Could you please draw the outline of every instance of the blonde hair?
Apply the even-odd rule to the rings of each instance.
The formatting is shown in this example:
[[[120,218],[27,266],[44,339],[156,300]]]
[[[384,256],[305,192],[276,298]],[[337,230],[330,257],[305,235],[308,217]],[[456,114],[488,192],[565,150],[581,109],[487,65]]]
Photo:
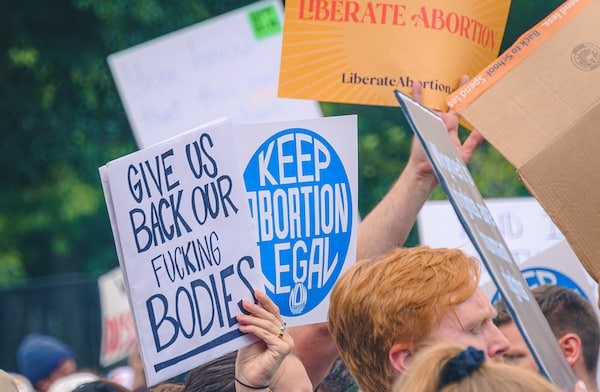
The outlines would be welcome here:
[[[410,248],[397,248],[381,258],[358,262],[344,273],[333,288],[329,313],[329,328],[341,357],[363,392],[375,392],[389,390],[397,376],[388,358],[389,351],[394,344],[401,342],[419,345],[430,336],[434,328],[449,311],[466,300],[477,290],[479,277],[479,262],[456,249],[435,249],[422,246]]]
[[[480,366],[461,380],[439,388],[439,375],[446,364],[464,350],[462,346],[446,343],[438,343],[422,348],[415,356],[411,364],[393,385],[392,392],[410,391],[415,392],[474,392],[478,391],[499,392],[509,391],[514,392],[561,392],[561,390],[536,372],[505,363],[484,361]]]

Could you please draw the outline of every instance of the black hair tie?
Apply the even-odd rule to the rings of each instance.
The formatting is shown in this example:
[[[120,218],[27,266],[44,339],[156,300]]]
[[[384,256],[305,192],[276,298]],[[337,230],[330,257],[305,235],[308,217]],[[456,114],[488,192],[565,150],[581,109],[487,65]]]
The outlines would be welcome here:
[[[440,372],[439,380],[438,391],[442,389],[446,386],[453,383],[459,382],[468,376],[482,365],[485,359],[483,351],[476,349],[470,346],[462,351],[456,356],[448,361],[443,367]]]

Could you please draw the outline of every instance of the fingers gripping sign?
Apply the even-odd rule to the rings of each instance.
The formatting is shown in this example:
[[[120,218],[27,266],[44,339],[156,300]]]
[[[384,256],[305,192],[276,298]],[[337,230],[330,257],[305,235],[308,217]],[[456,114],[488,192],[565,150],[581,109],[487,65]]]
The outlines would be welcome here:
[[[435,111],[442,119],[448,131],[449,135],[465,164],[469,163],[475,151],[484,140],[483,136],[476,130],[471,131],[465,140],[462,143],[458,133],[460,116],[451,109],[447,112]],[[410,163],[417,166],[420,173],[424,176],[429,175],[433,175],[433,170],[419,142],[413,139],[410,157]],[[422,85],[418,82],[414,82],[412,90],[412,96],[418,103],[422,102]],[[468,76],[462,75],[460,83],[461,86],[468,82]]]
[[[254,292],[257,304],[244,300],[242,306],[250,314],[240,314],[236,316],[240,326],[240,332],[255,334],[260,340],[238,351],[236,363],[236,381],[246,388],[253,389],[261,386],[265,389],[269,389],[269,385],[272,385],[273,377],[287,355],[293,351],[293,338],[285,332],[286,324],[281,318],[279,307],[263,292],[258,290]]]

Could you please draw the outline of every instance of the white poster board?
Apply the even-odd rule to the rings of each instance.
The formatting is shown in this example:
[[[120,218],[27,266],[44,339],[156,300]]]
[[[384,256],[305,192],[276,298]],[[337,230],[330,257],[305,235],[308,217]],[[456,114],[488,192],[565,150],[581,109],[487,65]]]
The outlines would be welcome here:
[[[242,312],[240,300],[251,300],[255,288],[264,288],[254,230],[245,197],[243,180],[236,161],[230,120],[211,123],[163,142],[112,161],[99,168],[121,266],[127,285],[148,385],[152,386],[254,341],[254,337],[241,334],[234,315]]]
[[[564,240],[564,236],[534,197],[521,197],[517,198],[497,198],[483,199],[489,210],[515,261],[519,265],[529,260],[535,255]],[[433,201],[427,201],[419,213],[417,221],[420,244],[432,247],[440,247],[459,248],[471,256],[480,257],[467,235],[448,200],[437,200]],[[483,271],[481,279],[482,284],[489,282],[490,278],[487,271]]]
[[[126,287],[125,286],[120,268],[114,268],[114,269],[102,275],[98,278],[98,282],[102,319],[102,335],[100,355],[100,364],[105,367],[112,365],[125,358],[137,350],[137,338],[133,318],[130,310]]]
[[[543,251],[537,254],[529,260],[519,265],[523,276],[529,287],[532,288],[547,284],[552,284],[568,288],[575,291],[591,303],[597,314],[600,318],[600,312],[597,305],[598,301],[598,285],[586,271],[566,240],[563,240]],[[493,304],[497,301],[499,294],[493,282],[489,282],[481,286],[481,287]]]
[[[356,260],[356,232],[358,225],[358,177],[357,116],[349,115],[308,120],[276,122],[252,125],[236,125],[235,132],[238,149],[237,156],[243,171],[250,211],[257,231],[263,273],[265,277],[267,294],[277,303],[288,325],[299,325],[326,321],[329,304],[329,295],[334,283],[343,271]]]
[[[320,105],[316,101],[277,98],[277,90],[282,39],[283,13],[281,0],[263,0],[108,56],[108,62],[122,100],[138,146],[143,148],[222,116],[230,117],[234,124],[242,124],[321,117]]]

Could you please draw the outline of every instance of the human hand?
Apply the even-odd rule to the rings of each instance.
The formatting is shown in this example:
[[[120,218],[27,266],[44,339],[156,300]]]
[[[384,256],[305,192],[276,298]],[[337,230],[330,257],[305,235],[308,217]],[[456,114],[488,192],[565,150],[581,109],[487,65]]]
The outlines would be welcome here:
[[[471,159],[476,149],[484,140],[483,136],[476,130],[471,131],[465,141],[461,143],[458,135],[459,121],[459,115],[451,109],[447,112],[436,111],[443,121],[448,131],[450,137],[463,161],[467,164]],[[419,141],[415,138],[413,138],[408,164],[414,167],[418,175],[423,177],[434,176],[434,171]],[[422,102],[422,85],[418,82],[414,82],[412,89],[412,96],[418,103]],[[460,82],[460,87],[469,81],[468,76],[463,75]]]
[[[269,389],[274,375],[287,355],[293,350],[293,338],[285,332],[285,322],[281,320],[279,308],[264,292],[257,290],[253,293],[259,304],[242,300],[242,307],[251,314],[241,314],[235,316],[240,325],[239,330],[245,333],[251,333],[261,339],[257,342],[238,350],[235,369],[237,391],[244,391],[258,389]]]

